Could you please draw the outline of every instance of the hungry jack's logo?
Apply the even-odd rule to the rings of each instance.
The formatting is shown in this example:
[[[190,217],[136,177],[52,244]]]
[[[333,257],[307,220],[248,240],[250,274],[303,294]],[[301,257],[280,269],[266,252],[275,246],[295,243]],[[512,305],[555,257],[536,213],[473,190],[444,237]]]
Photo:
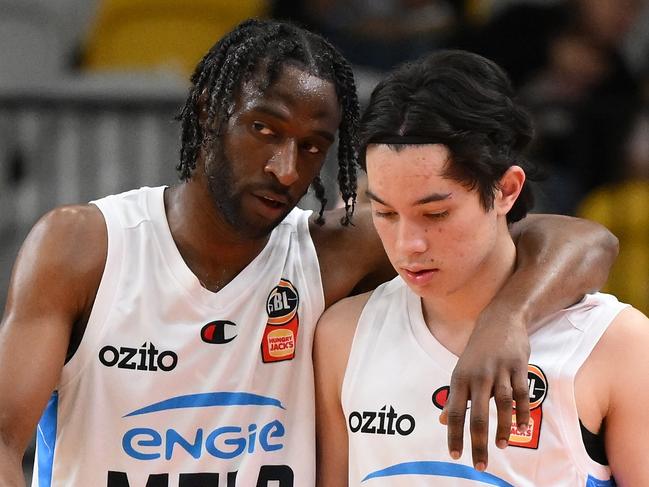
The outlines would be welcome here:
[[[298,292],[292,283],[286,279],[281,279],[279,284],[271,291],[267,299],[266,308],[268,315],[268,320],[264,331],[261,348],[262,352],[262,359],[265,363],[289,360],[294,359],[297,342],[299,322],[299,316],[297,312],[299,301]]]

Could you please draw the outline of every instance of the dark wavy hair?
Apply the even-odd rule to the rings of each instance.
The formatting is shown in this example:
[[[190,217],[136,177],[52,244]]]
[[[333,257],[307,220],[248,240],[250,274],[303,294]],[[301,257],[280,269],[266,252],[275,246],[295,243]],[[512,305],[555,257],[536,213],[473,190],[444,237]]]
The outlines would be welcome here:
[[[188,180],[196,166],[196,159],[206,135],[218,137],[222,132],[232,112],[236,90],[262,68],[266,71],[265,89],[277,80],[283,65],[290,64],[333,83],[342,109],[342,118],[338,132],[338,183],[347,212],[342,224],[350,223],[356,198],[357,136],[359,107],[352,69],[344,57],[324,38],[290,23],[251,19],[242,23],[216,43],[198,64],[191,78],[192,85],[185,104],[177,117],[182,123],[182,142],[180,154],[180,162],[177,167],[181,180]],[[322,215],[326,204],[325,187],[317,176],[311,184],[321,205],[318,221],[323,222]],[[204,98],[207,93],[207,126],[212,133],[205,134],[199,122],[199,115]]]
[[[514,164],[524,168],[529,178],[536,177],[536,171],[523,154],[533,137],[532,120],[527,111],[515,101],[513,88],[507,74],[492,61],[473,53],[456,50],[441,50],[417,61],[401,65],[374,88],[369,104],[362,117],[359,131],[360,163],[365,169],[365,154],[369,144],[384,143],[396,152],[405,146],[425,143],[437,143],[445,145],[451,154],[444,176],[461,183],[470,189],[478,191],[482,205],[487,210],[492,208],[499,178]],[[533,196],[530,186],[526,182],[518,199],[507,215],[507,221],[511,223],[522,219],[533,206]]]

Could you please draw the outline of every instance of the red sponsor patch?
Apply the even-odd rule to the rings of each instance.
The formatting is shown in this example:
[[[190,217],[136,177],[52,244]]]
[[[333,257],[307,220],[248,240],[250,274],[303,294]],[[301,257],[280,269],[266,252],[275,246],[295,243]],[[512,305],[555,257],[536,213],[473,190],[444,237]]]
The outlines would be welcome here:
[[[538,449],[539,438],[543,413],[540,406],[535,409],[530,411],[530,418],[528,431],[524,433],[519,433],[517,426],[515,408],[512,415],[512,422],[509,440],[508,444],[511,446],[534,449]]]
[[[268,315],[268,320],[264,332],[261,346],[263,362],[267,363],[294,359],[297,343],[299,324],[299,316],[297,312],[299,301],[299,297],[297,291],[291,282],[285,279],[281,279],[279,284],[270,293],[267,300],[266,308]]]

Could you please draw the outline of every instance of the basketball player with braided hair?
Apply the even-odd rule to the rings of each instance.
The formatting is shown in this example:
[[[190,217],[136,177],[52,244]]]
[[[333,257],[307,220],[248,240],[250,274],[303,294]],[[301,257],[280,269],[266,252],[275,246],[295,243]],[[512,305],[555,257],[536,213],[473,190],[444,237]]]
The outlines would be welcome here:
[[[0,486],[23,485],[19,460],[38,422],[34,486],[180,487],[201,486],[310,486],[315,480],[314,391],[311,351],[315,324],[325,308],[348,295],[372,288],[394,275],[371,223],[369,209],[360,205],[355,210],[358,105],[351,67],[323,38],[287,23],[251,20],[243,23],[217,43],[196,68],[187,102],[178,118],[182,121],[181,183],[168,188],[143,188],[81,205],[55,209],[40,220],[25,241],[14,268],[0,335]],[[518,226],[519,270],[481,316],[483,326],[458,366],[455,408],[487,401],[496,381],[511,388],[525,422],[525,366],[528,350],[525,326],[530,308],[550,312],[563,305],[559,295],[574,299],[603,283],[616,251],[615,238],[597,225],[579,220],[547,216],[532,218]],[[346,207],[313,215],[295,206],[311,185],[324,206],[324,190],[318,175],[337,134],[339,184]],[[486,442],[486,431],[476,430],[475,443]]]

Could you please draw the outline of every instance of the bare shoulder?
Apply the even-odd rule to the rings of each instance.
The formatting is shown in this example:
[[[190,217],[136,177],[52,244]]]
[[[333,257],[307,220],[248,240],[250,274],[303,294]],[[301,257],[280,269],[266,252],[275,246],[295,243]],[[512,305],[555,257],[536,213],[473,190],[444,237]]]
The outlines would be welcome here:
[[[627,307],[620,312],[611,323],[578,372],[575,381],[575,396],[580,419],[590,431],[599,431],[603,419],[609,416],[611,410],[632,403],[636,403],[638,391],[635,398],[628,396],[629,391],[649,390],[649,376],[638,371],[649,370],[649,356],[646,352],[649,348],[649,319],[635,308]]]
[[[581,369],[592,369],[595,377],[609,377],[608,383],[613,384],[617,382],[618,374],[624,371],[628,372],[630,366],[636,367],[643,363],[649,364],[649,356],[646,352],[649,348],[649,319],[638,310],[632,307],[626,307],[612,321],[596,345]]]
[[[310,226],[311,233],[319,258],[327,306],[353,293],[368,291],[393,277],[395,273],[384,253],[383,246],[373,226],[369,204],[357,205],[351,224],[342,226],[341,221],[345,215],[345,209],[336,209],[325,213],[325,222],[322,226],[313,221]]]
[[[616,360],[610,362],[617,362],[618,358],[622,360],[637,360],[640,356],[647,360],[649,356],[646,352],[649,348],[649,318],[638,310],[632,307],[627,307],[618,314],[602,337],[595,350],[604,353],[610,357],[616,357]]]
[[[78,312],[93,298],[102,275],[107,253],[107,232],[103,216],[97,207],[90,205],[77,205],[60,207],[50,211],[35,224],[22,246],[17,258],[9,288],[8,311],[31,309],[38,303],[37,309],[44,305],[50,308],[76,308]],[[43,290],[35,300],[34,289]]]
[[[104,218],[100,210],[95,205],[76,205],[72,206],[63,206],[50,211],[37,222],[27,238],[21,252],[38,252],[35,256],[41,261],[57,266],[63,266],[70,272],[79,272],[84,273],[103,268],[107,251],[107,232]]]
[[[329,391],[339,397],[352,344],[359,317],[371,294],[366,293],[344,299],[331,306],[321,317],[316,328],[313,353],[315,372],[316,388],[320,397],[323,391]]]
[[[338,337],[338,339],[353,338],[358,320],[372,292],[367,292],[362,294],[342,299],[333,305],[324,312],[319,321],[316,330],[316,337],[320,336],[325,339]]]

